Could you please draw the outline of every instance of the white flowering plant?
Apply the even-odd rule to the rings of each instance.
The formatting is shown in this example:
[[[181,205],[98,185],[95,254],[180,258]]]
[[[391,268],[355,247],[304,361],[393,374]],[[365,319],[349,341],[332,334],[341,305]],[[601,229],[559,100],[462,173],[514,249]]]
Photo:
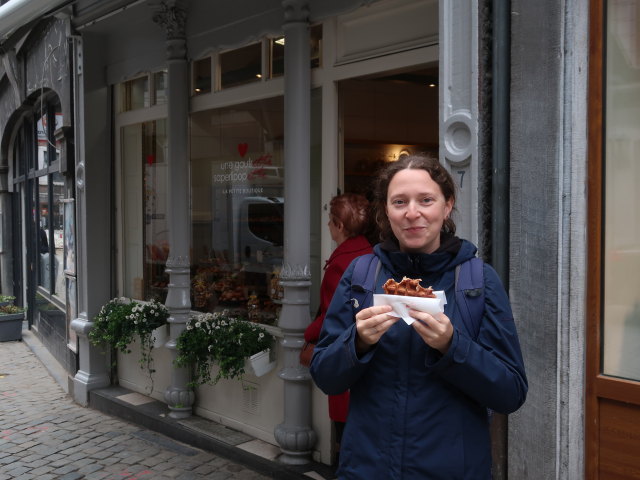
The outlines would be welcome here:
[[[147,368],[150,377],[153,373],[151,353],[154,341],[153,331],[159,327],[166,325],[169,315],[168,309],[162,304],[154,300],[147,303],[141,303],[123,298],[116,298],[111,300],[101,308],[100,312],[94,317],[94,324],[89,334],[89,340],[96,346],[108,344],[114,349],[126,354],[131,353],[129,345],[137,338],[139,339],[141,355],[139,362],[141,368]]]
[[[240,317],[231,315],[227,309],[221,312],[196,314],[189,319],[183,332],[179,335],[176,346],[178,353],[175,360],[177,366],[186,367],[193,366],[191,386],[195,387],[204,384],[216,384],[221,378],[230,379],[242,379],[245,362],[250,356],[270,348],[274,341],[274,337],[260,325],[247,321]],[[211,372],[214,365],[218,367],[216,374],[213,378]]]

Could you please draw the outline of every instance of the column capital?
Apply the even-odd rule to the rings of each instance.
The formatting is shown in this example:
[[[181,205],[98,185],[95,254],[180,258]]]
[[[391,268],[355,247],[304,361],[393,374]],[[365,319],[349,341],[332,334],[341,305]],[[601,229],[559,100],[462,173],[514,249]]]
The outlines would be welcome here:
[[[181,0],[157,0],[151,3],[151,7],[155,12],[152,18],[155,23],[165,29],[168,40],[185,38],[185,26],[187,15],[187,9]]]
[[[285,23],[308,22],[309,16],[309,0],[283,0],[282,3],[284,10],[284,17]]]

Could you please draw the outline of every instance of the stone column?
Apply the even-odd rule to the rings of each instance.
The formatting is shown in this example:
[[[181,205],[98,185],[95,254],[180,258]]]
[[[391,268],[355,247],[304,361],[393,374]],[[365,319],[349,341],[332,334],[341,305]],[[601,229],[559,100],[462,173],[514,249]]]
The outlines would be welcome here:
[[[463,2],[440,0],[439,4],[440,46],[440,118],[439,122],[440,140],[440,161],[451,173],[459,189],[456,205],[458,211],[454,218],[456,223],[458,236],[468,239],[477,244],[478,234],[478,52],[478,0]]]
[[[110,225],[104,219],[109,218],[111,201],[104,201],[110,198],[109,186],[110,166],[110,137],[104,133],[103,117],[109,113],[109,100],[108,89],[103,80],[101,68],[92,66],[86,69],[82,59],[88,54],[98,54],[99,46],[97,41],[89,35],[73,38],[74,70],[73,80],[74,102],[74,118],[76,202],[76,260],[78,317],[71,321],[71,328],[78,334],[78,347],[79,367],[71,384],[74,401],[85,406],[89,403],[89,391],[110,385],[107,357],[103,352],[104,348],[93,346],[87,337],[93,325],[92,318],[109,298],[110,286]]]
[[[283,452],[279,461],[288,464],[303,464],[309,462],[312,449],[316,441],[316,434],[311,427],[311,387],[308,369],[300,367],[298,356],[303,343],[303,333],[310,320],[309,305],[311,278],[309,269],[310,255],[310,227],[309,223],[310,193],[310,43],[307,0],[284,0],[285,66],[284,78],[285,90],[285,124],[284,161],[285,169],[284,264],[281,273],[281,283],[284,289],[283,304],[279,321],[283,334],[284,365],[278,376],[284,380],[284,421],[275,428],[275,437]]]
[[[168,210],[170,254],[166,264],[169,281],[166,305],[169,310],[170,338],[166,345],[170,351],[172,361],[176,356],[176,339],[184,329],[190,313],[190,267],[189,248],[190,244],[189,201],[189,164],[187,156],[188,136],[188,95],[189,89],[185,31],[186,9],[181,1],[167,0],[155,4],[154,21],[166,30],[168,82],[168,117],[167,121],[168,139],[168,178],[171,179],[168,185]],[[164,393],[172,418],[185,418],[191,416],[194,400],[194,391],[187,386],[190,379],[189,368],[177,367],[171,362],[171,384]]]

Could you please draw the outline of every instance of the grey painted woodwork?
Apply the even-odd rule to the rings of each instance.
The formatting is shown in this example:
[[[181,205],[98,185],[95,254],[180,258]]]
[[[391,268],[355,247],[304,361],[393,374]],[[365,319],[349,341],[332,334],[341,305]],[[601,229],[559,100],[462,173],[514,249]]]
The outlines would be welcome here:
[[[283,452],[279,460],[288,464],[303,464],[309,462],[312,449],[316,442],[316,434],[311,427],[311,385],[308,370],[299,364],[299,353],[304,342],[303,333],[310,320],[309,305],[311,278],[309,267],[310,257],[310,227],[309,223],[310,197],[310,68],[308,5],[306,0],[284,0],[283,4],[285,11],[284,31],[286,44],[285,55],[285,133],[284,154],[285,172],[284,263],[280,278],[284,291],[283,304],[279,321],[284,337],[282,341],[284,357],[283,367],[279,374],[284,382],[284,421],[275,428],[275,437]]]

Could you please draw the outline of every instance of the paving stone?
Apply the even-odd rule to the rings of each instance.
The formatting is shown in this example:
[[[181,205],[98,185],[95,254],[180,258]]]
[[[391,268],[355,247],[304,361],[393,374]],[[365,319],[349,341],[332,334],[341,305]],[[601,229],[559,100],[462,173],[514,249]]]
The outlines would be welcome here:
[[[25,342],[4,342],[0,349],[0,364],[8,375],[0,382],[0,400],[3,404],[0,419],[0,480],[111,480],[115,479],[160,480],[264,480],[268,478],[226,459],[181,443],[127,422],[76,404],[58,385]]]

